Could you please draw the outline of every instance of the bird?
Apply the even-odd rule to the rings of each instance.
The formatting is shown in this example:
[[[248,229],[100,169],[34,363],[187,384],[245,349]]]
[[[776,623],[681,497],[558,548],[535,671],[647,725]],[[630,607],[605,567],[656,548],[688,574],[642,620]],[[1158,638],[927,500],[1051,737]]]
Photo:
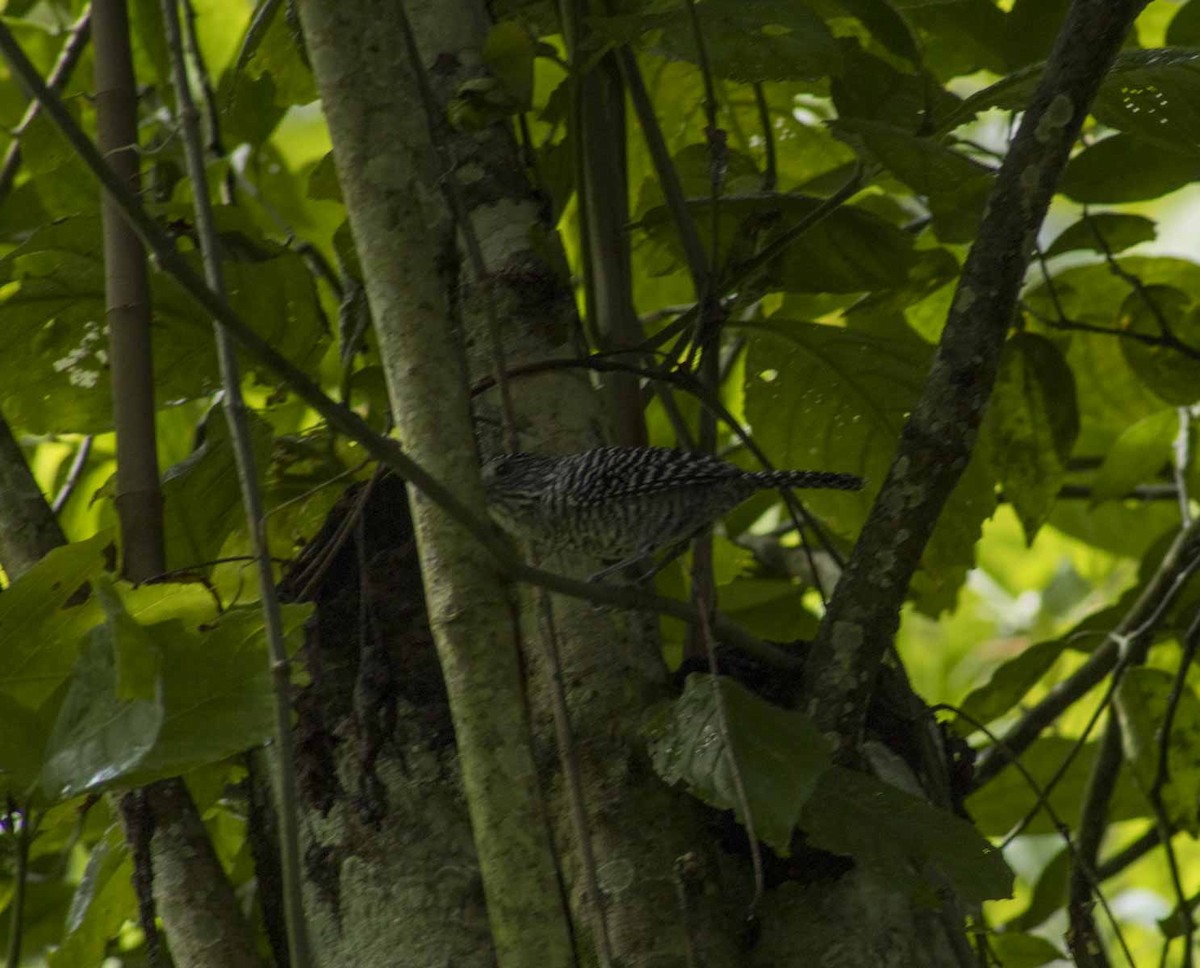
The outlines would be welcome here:
[[[540,554],[572,550],[617,563],[590,577],[596,580],[637,561],[648,559],[660,549],[687,540],[760,490],[779,487],[860,490],[864,479],[849,473],[817,471],[747,471],[712,455],[662,447],[600,447],[573,454],[554,456],[519,453],[501,454],[485,462],[482,472],[489,513],[504,531],[529,542]]]

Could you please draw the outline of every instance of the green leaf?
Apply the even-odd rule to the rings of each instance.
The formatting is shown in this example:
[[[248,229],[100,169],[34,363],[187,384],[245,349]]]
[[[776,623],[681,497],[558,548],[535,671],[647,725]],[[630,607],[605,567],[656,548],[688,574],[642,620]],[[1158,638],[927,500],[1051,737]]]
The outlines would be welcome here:
[[[919,195],[929,196],[929,202],[940,239],[949,242],[972,241],[993,186],[993,175],[989,170],[932,138],[916,136],[890,124],[860,119],[847,119],[834,122],[833,131],[851,143],[861,146],[866,152]]]
[[[995,667],[986,683],[970,692],[960,705],[962,709],[970,718],[958,718],[954,723],[956,730],[965,737],[976,731],[975,722],[985,725],[1009,712],[1056,662],[1065,647],[1065,641],[1053,640],[1033,644],[1017,655]]]
[[[1032,894],[1025,909],[1005,925],[1007,931],[1028,931],[1038,927],[1057,912],[1066,903],[1073,856],[1071,852],[1064,844],[1046,864],[1033,887]]]
[[[280,7],[271,20],[254,45],[244,46],[241,58],[247,75],[254,79],[268,74],[273,82],[275,104],[283,108],[311,103],[319,98],[315,83],[304,52],[298,26]]]
[[[863,23],[875,39],[891,52],[907,60],[915,66],[920,63],[921,55],[918,41],[911,27],[894,7],[886,0],[834,0],[837,4]]]
[[[113,646],[117,677],[116,694],[119,701],[140,700],[153,701],[157,698],[161,668],[161,654],[157,644],[141,625],[128,614],[111,580],[102,575],[95,583],[95,594],[104,611],[107,633]]]
[[[1128,670],[1118,686],[1116,708],[1121,721],[1126,758],[1141,789],[1149,794],[1155,781],[1159,763],[1161,735],[1168,702],[1174,683],[1174,676],[1161,669],[1139,667]],[[1168,770],[1161,796],[1170,822],[1189,831],[1194,838],[1200,832],[1197,801],[1200,796],[1200,699],[1192,688],[1185,685],[1180,695],[1168,741]]]
[[[760,638],[777,642],[785,642],[816,637],[818,619],[805,609],[797,586],[792,580],[773,578],[740,578],[720,588],[720,605],[723,612],[752,634]],[[790,549],[799,556],[804,553],[799,549]]]
[[[716,75],[745,83],[814,77],[839,73],[842,65],[837,44],[823,21],[804,5],[786,0],[757,0],[752,5],[735,0],[707,0],[696,8],[711,67]],[[616,44],[632,42],[648,31],[656,32],[649,49],[671,58],[698,62],[690,18],[686,10],[677,8],[665,13],[588,18],[589,27],[599,39]]]
[[[0,262],[0,315],[9,349],[0,360],[0,407],[11,422],[35,432],[69,431],[92,432],[111,429],[111,390],[105,333],[104,273],[99,218],[88,216],[64,220],[44,227]],[[211,334],[191,301],[168,300],[162,276],[154,276],[156,388],[162,399],[183,399],[210,391],[215,385],[215,359]]]
[[[103,963],[110,939],[116,937],[137,906],[132,884],[132,865],[120,827],[114,824],[92,848],[88,861],[71,902],[65,925],[65,935],[60,946],[47,956],[51,968],[75,968],[86,965],[97,965]]]
[[[851,329],[772,318],[769,324],[735,324],[750,337],[745,381],[745,413],[759,444],[777,467],[816,468],[856,473],[867,479],[867,488],[857,494],[814,491],[805,495],[805,502],[840,534],[850,535],[861,526],[871,501],[886,475],[903,421],[916,399],[928,369],[932,349],[917,338],[889,339]]]
[[[49,736],[50,726],[44,709],[35,712],[17,702],[5,693],[0,693],[0,763],[0,794],[24,806],[30,805],[28,798],[35,794],[42,763],[43,751]]]
[[[1030,63],[1044,60],[1048,55],[1055,39],[1064,22],[1069,0],[1015,0],[1005,20],[1006,33],[1005,46],[1009,66],[1015,68]]]
[[[852,206],[844,206],[812,225],[761,271],[766,286],[791,292],[847,293],[902,287],[929,253],[916,254],[911,237],[879,216]],[[722,241],[722,256],[729,254],[730,240],[752,238],[756,251],[811,214],[821,203],[821,199],[795,194],[723,199],[718,202],[718,236]],[[647,271],[665,275],[684,263],[673,219],[664,205],[647,210],[640,224],[655,245]],[[711,218],[707,190],[703,198],[689,199],[687,206],[706,251],[711,251]],[[738,272],[742,260],[735,259],[731,271]]]
[[[64,800],[102,787],[120,779],[132,771],[154,745],[163,721],[163,706],[152,700],[119,698],[113,626],[99,625],[93,631],[88,645],[80,657],[46,749],[41,776],[41,787],[51,801]]]
[[[1122,203],[1154,199],[1188,185],[1200,175],[1200,163],[1193,153],[1188,154],[1157,145],[1133,134],[1118,134],[1091,145],[1069,162],[1058,187],[1062,193],[1081,203]]]
[[[821,776],[817,790],[804,807],[801,823],[811,845],[853,858],[855,862],[879,874],[887,882],[914,890],[925,882],[936,889],[944,878],[967,904],[1012,896],[1013,876],[1000,851],[986,840],[967,820],[934,808],[923,801],[873,777],[840,767],[832,767]],[[927,868],[941,876],[924,881]]]
[[[1086,743],[1080,750],[1077,738],[1065,736],[1044,736],[1031,745],[1021,756],[1022,765],[1042,790],[1059,773],[1069,756],[1074,757],[1050,794],[1049,803],[1059,819],[1077,818],[1098,748],[1097,741]],[[1025,775],[1010,765],[1006,767],[983,788],[966,799],[966,809],[982,835],[992,837],[1003,837],[1037,805],[1039,799]],[[1109,813],[1110,823],[1149,816],[1149,805],[1126,770],[1117,781]],[[1040,809],[1023,833],[1030,834],[1057,833],[1056,828],[1044,809]]]
[[[1196,109],[1200,100],[1200,48],[1176,48],[1140,51],[1126,51],[1119,55],[1113,70],[1101,86],[1092,105],[1091,112],[1103,124],[1177,150],[1193,151],[1200,146],[1200,112]]]
[[[1138,484],[1156,475],[1170,459],[1172,445],[1179,431],[1179,415],[1174,409],[1166,409],[1141,420],[1126,429],[1121,435],[1106,456],[1092,483],[1093,501],[1117,499],[1127,494]]]
[[[100,532],[88,540],[56,548],[11,584],[0,597],[0,654],[4,654],[4,662],[0,664],[0,691],[30,709],[36,709],[66,680],[76,662],[81,634],[99,617],[98,607],[91,602],[65,607],[74,594],[104,571],[105,551],[113,539],[109,532]]]
[[[341,189],[332,152],[327,152],[309,173],[307,195],[312,200],[326,200],[341,203],[342,199]]]
[[[224,410],[213,408],[204,420],[204,441],[188,458],[168,469],[163,478],[165,541],[168,570],[189,569],[207,575],[230,533],[245,526],[245,514],[236,464]],[[248,424],[260,488],[271,450],[272,430],[264,420],[251,414]]]
[[[274,687],[261,607],[231,609],[198,631],[174,619],[152,627],[163,648],[162,727],[153,749],[144,757],[130,781],[140,783],[185,772],[267,742],[273,736],[275,711]],[[293,655],[300,645],[300,629],[313,610],[311,604],[282,606],[281,615],[288,654]]]
[[[1048,258],[1076,250],[1103,252],[1105,246],[1114,254],[1141,243],[1153,240],[1157,234],[1156,223],[1142,216],[1111,212],[1100,212],[1083,218],[1064,229],[1043,254]],[[1097,239],[1097,232],[1104,244]]]
[[[831,93],[839,120],[868,119],[879,121],[911,132],[928,129],[932,123],[956,111],[961,100],[949,93],[926,72],[910,73],[899,70],[892,64],[863,50],[855,38],[843,38],[840,43],[845,69],[831,83]]]
[[[1047,338],[1020,332],[1007,343],[982,432],[990,441],[995,472],[1019,516],[1030,544],[1048,515],[1066,471],[1066,463],[1080,430],[1073,374],[1059,348]]]
[[[744,823],[729,757],[736,761],[758,837],[786,856],[800,811],[829,764],[830,746],[806,715],[770,705],[730,678],[693,674],[688,676],[683,695],[654,709],[644,730],[655,770],[668,784],[684,783],[692,794],[718,809],[733,809]],[[728,745],[718,725],[714,687],[720,688],[728,718]]]
[[[923,46],[925,63],[939,78],[946,79],[985,70],[1001,75],[1007,67],[1006,44],[1006,19],[1002,11],[989,0],[953,0],[949,2],[930,3],[925,0],[896,0],[895,5],[904,12],[908,20],[916,27]]]
[[[1200,46],[1200,3],[1192,2],[1185,2],[1180,8],[1170,22],[1167,29],[1165,39],[1168,45],[1178,47]]]
[[[1200,348],[1200,306],[1189,293],[1175,287],[1158,285],[1142,285],[1139,290],[1126,296],[1120,308],[1120,328],[1158,338],[1164,338],[1164,325],[1174,337],[1192,348]],[[1189,405],[1200,399],[1200,349],[1195,349],[1197,357],[1189,357],[1170,345],[1148,345],[1137,340],[1125,339],[1120,341],[1121,350],[1133,370],[1150,390],[1172,405]]]
[[[954,191],[978,181],[991,183],[992,175],[987,169],[944,144],[927,137],[921,137],[888,123],[863,119],[840,119],[832,124],[834,132],[846,140],[862,144],[898,178],[918,194],[929,195]]]
[[[513,21],[503,21],[492,26],[485,40],[482,55],[485,64],[493,76],[500,80],[510,98],[524,111],[531,107],[534,82],[535,41],[527,28]]]
[[[991,953],[1004,968],[1036,968],[1065,960],[1066,956],[1056,947],[1044,938],[1035,935],[1011,932],[992,933],[988,937],[988,945]]]

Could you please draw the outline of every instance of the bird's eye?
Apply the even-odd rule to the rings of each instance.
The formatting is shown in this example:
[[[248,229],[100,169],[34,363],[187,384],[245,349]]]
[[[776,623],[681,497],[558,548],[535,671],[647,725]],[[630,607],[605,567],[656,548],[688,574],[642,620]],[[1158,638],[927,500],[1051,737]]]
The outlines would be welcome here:
[[[497,478],[503,477],[507,475],[510,469],[510,464],[506,461],[502,460],[495,463],[492,469],[493,476]]]

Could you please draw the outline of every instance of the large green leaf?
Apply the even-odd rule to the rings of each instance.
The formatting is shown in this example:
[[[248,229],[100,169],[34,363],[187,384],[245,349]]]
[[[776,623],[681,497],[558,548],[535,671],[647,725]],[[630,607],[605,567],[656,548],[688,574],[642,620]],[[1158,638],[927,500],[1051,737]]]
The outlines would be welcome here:
[[[1107,125],[1177,149],[1185,149],[1200,144],[1200,114],[1196,107],[1200,93],[1200,48],[1126,49],[1120,52],[1100,88],[1092,106],[1092,113]],[[941,126],[944,131],[970,120],[973,114],[993,108],[1019,110],[1026,105],[1041,78],[1044,64],[1038,63],[1014,72],[966,99],[959,111]]]
[[[1046,519],[1066,472],[1066,464],[1079,433],[1079,419],[1073,375],[1059,348],[1047,338],[1022,332],[1010,339],[1005,348],[997,380],[981,432],[989,438],[994,469],[1019,517],[1030,543]]]
[[[993,668],[987,682],[971,691],[960,705],[966,716],[955,719],[955,727],[965,736],[977,731],[977,723],[984,726],[1011,711],[1057,661],[1066,645],[1061,639],[1036,643],[1023,650],[1017,655]]]
[[[118,934],[136,903],[132,881],[132,864],[120,826],[114,825],[92,849],[70,905],[61,946],[47,957],[51,968],[77,968],[103,963],[110,939]]]
[[[897,69],[892,63],[864,51],[854,38],[845,38],[840,41],[845,70],[831,83],[831,94],[839,120],[872,119],[912,132],[928,129],[932,123],[951,114],[958,109],[961,100],[948,92],[926,72],[912,73]]]
[[[1089,215],[1070,225],[1059,234],[1044,253],[1047,258],[1077,250],[1083,250],[1103,253],[1105,249],[1114,254],[1143,242],[1152,241],[1156,236],[1156,224],[1143,216],[1112,212],[1101,212]]]
[[[842,534],[851,534],[861,525],[871,500],[886,476],[904,418],[914,404],[927,371],[931,353],[929,346],[914,337],[891,339],[844,328],[773,318],[769,325],[756,324],[742,328],[749,337],[745,390],[745,414],[758,442],[776,466],[849,471],[867,479],[867,489],[857,494],[814,491],[804,495],[805,501]]]
[[[931,3],[926,0],[895,0],[895,4],[916,27],[922,44],[925,64],[942,80],[984,70],[1001,75],[1007,67],[1007,36],[1005,16],[998,6],[988,0],[954,0]]]
[[[862,331],[772,318],[770,325],[743,326],[751,337],[746,366],[745,413],[759,443],[777,466],[851,471],[867,479],[867,488],[857,494],[813,491],[804,495],[804,501],[841,535],[855,535],[889,469],[901,427],[916,400],[928,369],[932,348],[914,336],[885,337]],[[954,595],[973,562],[973,551],[983,521],[995,510],[994,486],[986,461],[972,459],[943,513],[922,559],[923,568],[914,585],[926,613],[935,614],[953,605]]]
[[[1188,152],[1160,146],[1134,134],[1118,134],[1091,145],[1069,162],[1058,187],[1062,193],[1081,203],[1122,203],[1154,199],[1190,184],[1200,173],[1200,164],[1193,150]]]
[[[1041,968],[1041,966],[1064,963],[1065,956],[1054,944],[1040,936],[1017,932],[1007,931],[990,935],[988,939],[988,950],[1004,968]]]
[[[99,533],[87,540],[55,549],[10,585],[0,597],[0,652],[5,658],[0,664],[0,691],[30,709],[36,709],[65,681],[75,664],[82,635],[101,616],[98,608],[92,601],[65,607],[75,594],[103,572],[105,550],[112,540],[111,534]]]
[[[708,0],[696,7],[711,69],[719,76],[748,83],[836,74],[842,69],[838,47],[825,23],[803,4],[784,0],[757,0],[752,5],[735,0]],[[650,49],[670,57],[698,61],[689,14],[685,8],[677,7],[666,12],[612,17],[592,17],[587,20],[596,37],[614,43],[631,43],[652,30]]]
[[[140,783],[184,772],[267,742],[273,734],[275,710],[274,688],[261,608],[257,606],[227,610],[218,621],[197,631],[174,619],[151,628],[163,647],[162,703],[164,715],[161,731],[154,746],[142,760],[130,782]],[[311,604],[282,606],[281,615],[289,656],[299,647],[299,630],[312,611]]]
[[[1122,352],[1133,370],[1150,390],[1167,402],[1176,405],[1189,405],[1200,399],[1200,307],[1194,294],[1171,286],[1149,284],[1127,295],[1121,306],[1119,324],[1122,329],[1159,339],[1176,339],[1192,349],[1193,355],[1188,355],[1171,345],[1149,345],[1138,340],[1126,339],[1121,341]]]
[[[10,348],[0,360],[0,405],[10,422],[33,431],[95,432],[111,428],[111,389],[105,327],[104,277],[99,218],[85,215],[48,225],[0,261],[0,330]],[[228,299],[245,320],[294,363],[305,367],[320,357],[326,336],[311,277],[299,256],[261,238],[245,216],[222,210],[218,222],[227,254],[224,269]],[[211,393],[218,384],[211,322],[172,280],[160,275],[151,275],[155,380],[159,399],[177,401]]]
[[[744,822],[743,808],[730,758],[736,763],[758,837],[783,855],[789,852],[793,831],[805,802],[829,765],[830,747],[815,725],[802,713],[773,706],[728,677],[693,674],[688,676],[682,697],[662,705],[653,712],[645,728],[654,769],[668,784],[682,783],[696,796],[718,809],[733,809]],[[728,721],[728,739],[719,726],[715,690],[719,687]]]
[[[927,137],[919,137],[888,123],[855,119],[836,121],[833,130],[852,144],[856,144],[919,195],[927,196],[939,237],[946,242],[972,242],[985,205],[993,186],[993,177],[989,170],[937,140]]]
[[[103,787],[129,774],[153,747],[163,722],[163,707],[156,699],[119,698],[115,637],[122,633],[112,624],[102,624],[93,629],[89,642],[79,660],[45,751],[41,779],[42,792],[52,801],[63,800]]]
[[[213,408],[204,421],[204,441],[188,458],[167,470],[163,480],[167,566],[169,570],[184,569],[203,574],[209,573],[225,541],[233,531],[246,525],[239,478],[225,415],[221,408]],[[248,425],[258,478],[255,484],[261,488],[270,454],[272,436],[271,427],[263,420],[252,415]]]
[[[882,218],[858,207],[842,207],[807,229],[760,272],[765,286],[792,292],[848,293],[902,287],[922,260],[933,253],[915,253],[911,237]],[[718,202],[718,231],[723,262],[733,247],[734,274],[754,252],[802,220],[812,216],[822,199],[795,194],[725,198]],[[684,264],[673,219],[664,205],[647,210],[640,224],[654,244],[648,269],[663,275]],[[707,189],[700,198],[688,199],[688,209],[706,250],[711,252],[711,218]]]
[[[924,801],[878,779],[840,767],[832,767],[821,776],[816,793],[808,799],[803,811],[802,826],[811,845],[848,856],[881,876],[888,883],[914,890],[925,883],[935,888],[948,881],[957,896],[972,903],[1011,896],[1014,878],[1000,851],[990,843],[967,820],[934,808]],[[938,876],[927,877],[930,867]]]
[[[1092,486],[1093,500],[1098,501],[1120,498],[1129,492],[1138,484],[1151,478],[1167,464],[1171,456],[1171,446],[1179,431],[1180,416],[1174,409],[1164,409],[1141,420],[1126,429],[1117,440],[1094,477]]]

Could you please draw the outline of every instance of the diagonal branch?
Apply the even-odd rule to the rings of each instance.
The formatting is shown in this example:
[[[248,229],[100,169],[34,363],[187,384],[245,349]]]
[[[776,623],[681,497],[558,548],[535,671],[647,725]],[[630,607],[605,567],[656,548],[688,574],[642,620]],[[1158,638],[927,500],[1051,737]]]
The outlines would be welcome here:
[[[940,514],[968,463],[997,373],[1000,358],[1034,240],[1093,97],[1145,0],[1073,0],[1041,79],[1003,163],[977,237],[963,271],[938,351],[921,397],[904,428],[893,464],[835,593],[807,665],[810,706],[822,728],[837,731],[850,744],[859,737],[876,674],[895,633],[907,589]]]

